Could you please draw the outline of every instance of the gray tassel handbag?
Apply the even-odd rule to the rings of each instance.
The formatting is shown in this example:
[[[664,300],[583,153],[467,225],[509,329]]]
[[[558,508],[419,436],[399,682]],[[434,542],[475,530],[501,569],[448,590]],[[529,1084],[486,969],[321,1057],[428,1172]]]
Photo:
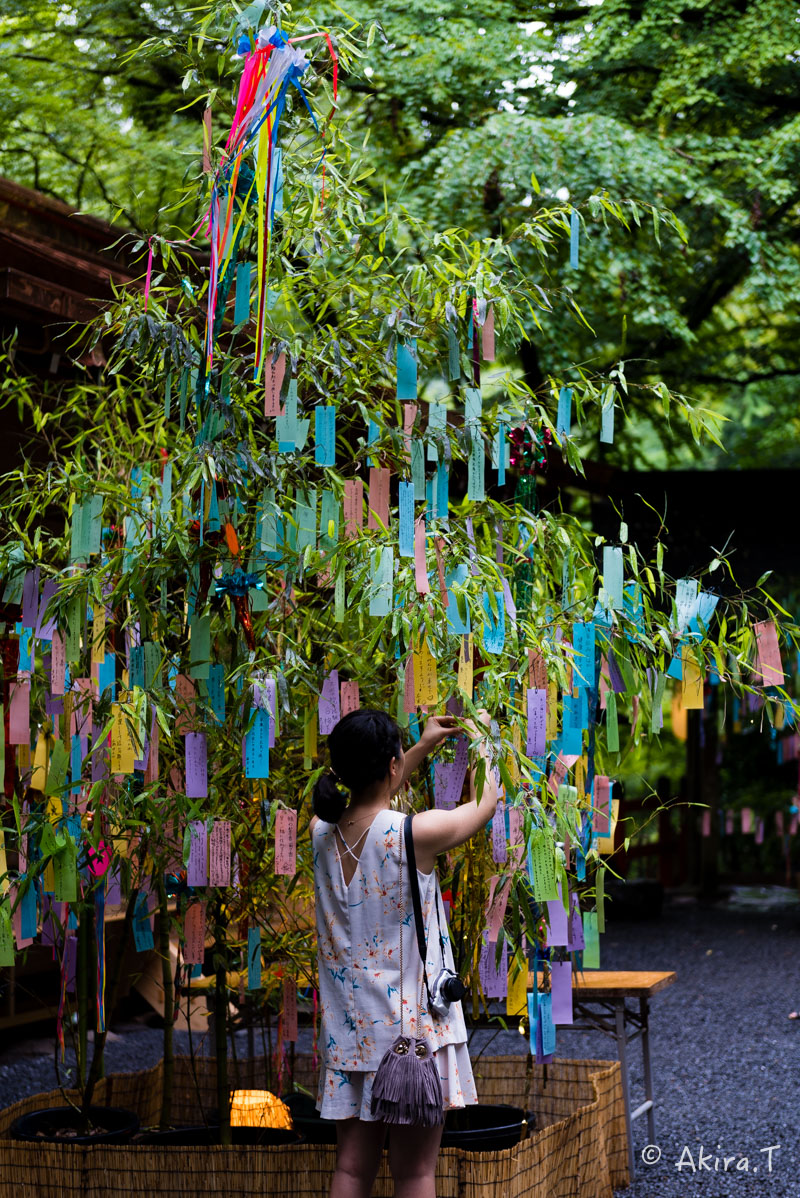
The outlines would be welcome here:
[[[403,929],[405,918],[405,908],[403,898],[403,838],[401,834],[400,842],[400,1034],[384,1055],[377,1069],[373,1086],[371,1109],[372,1116],[389,1124],[431,1127],[440,1125],[444,1121],[443,1094],[438,1068],[427,1041],[404,1034],[404,1012]],[[417,1027],[419,1027],[419,994],[417,994]],[[417,879],[411,878],[412,887]]]

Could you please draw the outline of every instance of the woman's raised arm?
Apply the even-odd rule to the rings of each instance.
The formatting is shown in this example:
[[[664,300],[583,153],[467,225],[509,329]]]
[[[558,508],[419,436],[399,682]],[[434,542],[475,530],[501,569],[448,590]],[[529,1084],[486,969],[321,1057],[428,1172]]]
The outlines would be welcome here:
[[[416,815],[414,821],[414,844],[418,868],[426,874],[433,869],[437,855],[468,841],[478,831],[486,825],[495,813],[498,799],[498,790],[491,764],[488,744],[483,739],[478,748],[478,760],[473,763],[470,774],[470,800],[451,810],[429,810]],[[485,775],[482,793],[479,801],[476,790],[476,781],[480,759],[485,762]],[[473,728],[476,737],[482,732],[486,733],[489,718],[487,714],[484,729]]]

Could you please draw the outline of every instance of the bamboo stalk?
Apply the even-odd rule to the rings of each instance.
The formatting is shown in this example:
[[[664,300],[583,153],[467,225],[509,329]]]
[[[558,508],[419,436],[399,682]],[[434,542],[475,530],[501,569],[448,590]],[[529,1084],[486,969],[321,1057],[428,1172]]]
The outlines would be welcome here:
[[[230,1098],[228,1084],[227,1053],[228,1049],[227,1040],[227,952],[226,923],[222,909],[222,903],[218,901],[215,914],[215,941],[214,945],[215,989],[214,1000],[215,1004],[214,1021],[217,1080],[216,1084],[220,1126],[220,1144],[231,1145],[230,1108]]]
[[[76,1060],[78,1088],[85,1093],[85,1085],[87,1078],[88,1014],[88,942],[89,932],[88,913],[84,909],[79,916],[77,935],[76,974],[76,1001],[78,1025],[78,1036],[76,1048]],[[83,1108],[85,1112],[89,1107],[84,1096]]]
[[[133,917],[138,890],[133,889],[128,899],[118,947],[107,982],[106,1029],[108,1029],[117,999],[121,978],[124,959],[133,924]],[[95,1040],[93,1056],[84,1091],[82,1109],[86,1112],[91,1104],[96,1085],[102,1073],[103,1057],[107,1031],[100,1033],[95,1032]]]
[[[159,909],[159,951],[161,959],[164,1000],[163,1062],[161,1106],[159,1125],[161,1129],[167,1129],[171,1124],[172,1095],[174,1071],[174,991],[170,957],[170,918],[168,908],[168,902],[163,872],[158,872],[157,885]]]

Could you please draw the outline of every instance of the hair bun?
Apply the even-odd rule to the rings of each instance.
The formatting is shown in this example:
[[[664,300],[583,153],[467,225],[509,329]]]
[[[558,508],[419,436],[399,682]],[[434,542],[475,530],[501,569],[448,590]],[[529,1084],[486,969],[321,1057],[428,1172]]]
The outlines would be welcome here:
[[[314,814],[322,821],[333,824],[338,823],[347,805],[347,795],[337,787],[335,777],[331,772],[320,776],[315,785],[312,800]]]

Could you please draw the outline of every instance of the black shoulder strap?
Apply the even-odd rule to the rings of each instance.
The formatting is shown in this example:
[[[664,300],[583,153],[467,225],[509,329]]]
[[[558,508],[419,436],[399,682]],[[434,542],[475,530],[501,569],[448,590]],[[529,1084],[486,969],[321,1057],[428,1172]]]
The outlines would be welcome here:
[[[413,813],[406,817],[403,829],[409,875],[409,879],[415,923],[418,949],[422,963],[424,982],[429,1002],[432,1002],[426,967],[427,949],[425,931],[422,918],[421,903],[412,828]]]

